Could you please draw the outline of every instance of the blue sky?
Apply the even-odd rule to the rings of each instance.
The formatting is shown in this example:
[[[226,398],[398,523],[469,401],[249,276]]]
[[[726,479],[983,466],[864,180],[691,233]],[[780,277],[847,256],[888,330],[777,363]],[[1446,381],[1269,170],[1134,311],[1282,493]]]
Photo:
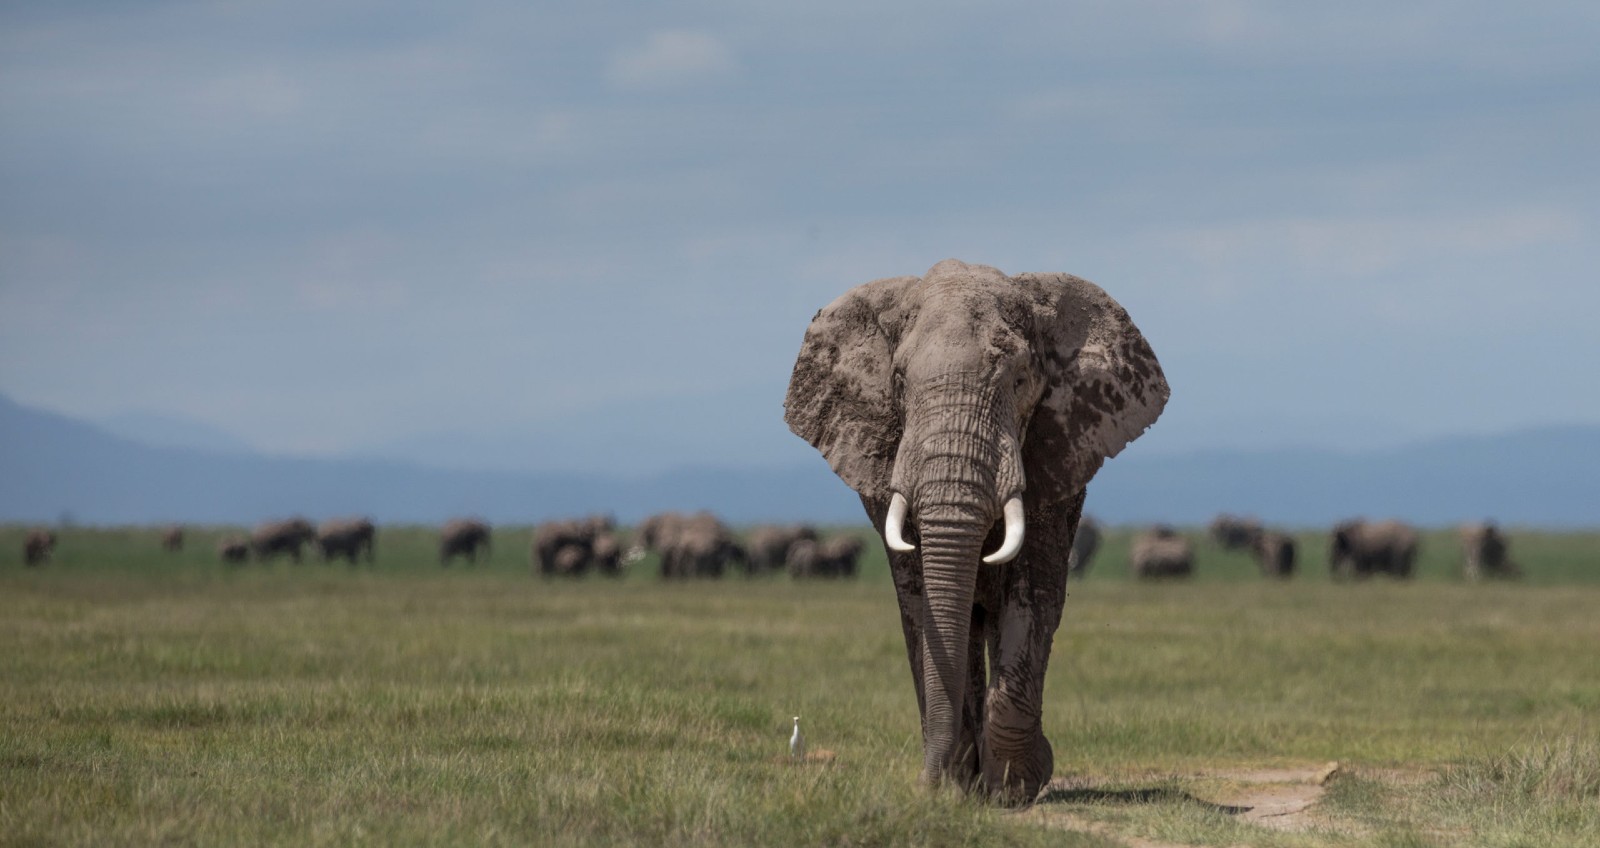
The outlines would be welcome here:
[[[814,311],[850,286],[881,276],[920,273],[947,256],[1019,271],[1068,271],[1098,282],[1128,308],[1163,360],[1175,397],[1141,449],[1297,444],[1363,447],[1416,437],[1600,420],[1595,363],[1600,361],[1600,8],[1593,4],[1145,2],[567,4],[312,2],[9,3],[0,8],[0,391],[24,402],[90,418],[154,411],[217,425],[268,451],[336,454],[438,433],[501,434],[668,398],[771,398],[771,432],[782,434],[780,399],[802,332]]]

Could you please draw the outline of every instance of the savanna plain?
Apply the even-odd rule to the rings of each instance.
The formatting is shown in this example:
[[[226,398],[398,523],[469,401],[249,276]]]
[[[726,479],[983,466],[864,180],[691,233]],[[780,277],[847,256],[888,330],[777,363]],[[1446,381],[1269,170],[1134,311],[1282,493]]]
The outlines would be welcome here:
[[[621,579],[544,580],[529,575],[527,528],[497,528],[489,561],[441,569],[431,528],[382,527],[374,567],[281,562],[226,568],[211,553],[224,528],[193,530],[183,553],[162,552],[155,528],[63,529],[53,561],[32,570],[21,565],[22,527],[0,531],[0,842],[17,845],[445,844],[506,845],[1600,846],[1600,533],[1509,532],[1522,581],[1465,584],[1451,532],[1429,533],[1414,581],[1331,582],[1323,534],[1301,533],[1299,574],[1285,582],[1262,581],[1248,557],[1220,550],[1197,534],[1197,577],[1184,583],[1144,584],[1126,578],[1128,532],[1109,532],[1086,580],[1074,582],[1050,667],[1043,725],[1055,748],[1056,780],[1032,808],[1014,812],[915,785],[921,757],[916,705],[883,552],[873,540],[859,580],[796,582],[782,576],[662,583],[648,557]],[[793,715],[800,715],[812,755],[792,763],[786,747]],[[1279,797],[1266,788],[1304,799],[1279,817],[1255,815]]]

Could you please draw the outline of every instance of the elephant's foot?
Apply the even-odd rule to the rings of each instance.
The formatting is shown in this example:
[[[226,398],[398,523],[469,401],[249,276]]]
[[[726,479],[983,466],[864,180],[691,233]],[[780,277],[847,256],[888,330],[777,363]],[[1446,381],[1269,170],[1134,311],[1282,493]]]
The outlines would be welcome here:
[[[984,792],[996,802],[1009,808],[1031,804],[1053,775],[1053,748],[1041,733],[1028,748],[1017,755],[1009,758],[993,757],[984,764]]]

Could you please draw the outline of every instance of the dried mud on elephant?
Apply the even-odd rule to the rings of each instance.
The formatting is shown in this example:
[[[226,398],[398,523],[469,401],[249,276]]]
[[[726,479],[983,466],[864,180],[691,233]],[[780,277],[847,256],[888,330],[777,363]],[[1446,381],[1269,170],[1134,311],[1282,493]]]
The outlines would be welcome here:
[[[1043,683],[1053,636],[1062,614],[1070,552],[1087,485],[1101,465],[1156,421],[1170,393],[1154,354],[1123,308],[1093,283],[1064,274],[1006,275],[994,268],[951,259],[937,264],[923,276],[881,279],[854,288],[818,312],[806,332],[786,396],[786,420],[792,430],[819,450],[837,474],[858,493],[872,522],[885,536],[923,731],[923,783],[950,782],[1008,804],[1030,803],[1053,774],[1053,752],[1042,731]]]

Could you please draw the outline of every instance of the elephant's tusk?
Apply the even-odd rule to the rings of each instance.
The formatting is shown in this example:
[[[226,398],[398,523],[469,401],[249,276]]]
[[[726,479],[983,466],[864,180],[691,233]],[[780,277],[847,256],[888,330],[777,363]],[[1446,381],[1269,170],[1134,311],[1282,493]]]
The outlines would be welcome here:
[[[1003,511],[1005,522],[1005,535],[1000,549],[993,554],[983,558],[983,563],[998,564],[1008,562],[1016,557],[1023,545],[1025,525],[1023,504],[1020,497],[1013,496],[1004,506]]]
[[[903,541],[903,526],[908,507],[908,502],[902,494],[895,492],[892,497],[884,529],[884,538],[889,549],[899,552],[909,552],[915,550],[915,546]]]

